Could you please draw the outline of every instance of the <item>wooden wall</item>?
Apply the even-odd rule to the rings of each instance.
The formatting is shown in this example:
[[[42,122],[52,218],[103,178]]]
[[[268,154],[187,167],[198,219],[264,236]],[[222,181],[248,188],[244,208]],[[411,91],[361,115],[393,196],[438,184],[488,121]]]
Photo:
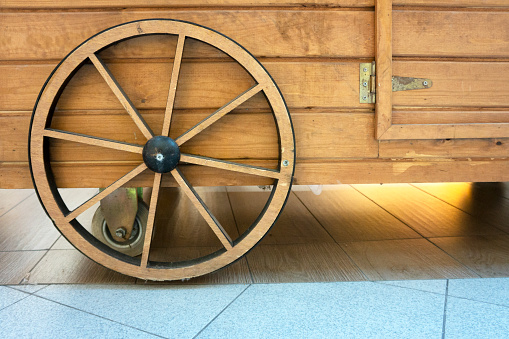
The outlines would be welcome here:
[[[84,40],[102,30],[117,24],[147,18],[167,18],[191,21],[215,29],[240,43],[262,62],[278,84],[288,104],[295,130],[297,157],[295,180],[296,184],[462,181],[509,181],[509,139],[483,135],[481,139],[376,140],[374,132],[374,105],[359,103],[359,63],[374,60],[374,0],[294,1],[203,0],[185,1],[122,1],[19,1],[0,0],[0,75],[0,188],[27,188],[32,186],[28,169],[27,139],[30,116],[39,91],[52,70],[63,57]],[[394,93],[394,118],[395,123],[509,123],[509,3],[505,0],[395,0],[393,19],[394,75],[432,78],[435,86],[430,90]],[[177,120],[171,136],[176,136],[250,86],[252,81],[241,68],[224,55],[201,43],[186,42],[181,79],[176,100]],[[155,131],[162,118],[176,40],[172,37],[154,36],[125,41],[104,51],[101,55],[131,99]],[[52,127],[143,144],[143,140],[117,100],[91,64],[86,64],[69,84],[58,104]],[[277,155],[275,126],[262,97],[255,97],[184,148],[186,152],[272,167]],[[54,170],[61,186],[105,186],[134,167],[141,159],[137,156],[65,142],[52,142]],[[232,177],[222,172],[188,167],[187,172],[194,184],[228,184],[265,183],[245,176]],[[148,174],[137,179],[136,185],[143,185]]]

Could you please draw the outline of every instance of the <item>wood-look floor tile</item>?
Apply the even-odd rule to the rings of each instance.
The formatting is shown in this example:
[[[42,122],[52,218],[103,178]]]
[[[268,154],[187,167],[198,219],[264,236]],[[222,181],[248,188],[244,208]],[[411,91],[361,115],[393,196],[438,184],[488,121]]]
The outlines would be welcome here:
[[[35,194],[30,196],[0,218],[0,251],[29,250],[42,250],[49,249],[57,239],[59,235],[52,222],[47,216],[40,204]]]
[[[286,245],[282,244],[274,245],[260,245],[253,249],[247,256],[247,260],[255,283],[305,282],[344,281],[362,281],[367,279],[361,272],[352,262],[341,248],[336,243],[311,243],[309,244],[294,244]]]
[[[0,217],[7,212],[12,208],[31,195],[35,193],[33,189],[0,189]]]
[[[28,274],[47,251],[17,251],[13,252],[0,252],[0,284],[19,284]]]
[[[354,185],[355,188],[416,231],[425,237],[459,236],[466,235],[502,234],[504,232],[478,219],[426,193],[415,187],[408,185]]]
[[[350,257],[370,280],[394,280],[417,279],[437,279],[470,278],[478,276],[425,239],[407,239],[403,240],[391,240],[347,243],[341,245]]]
[[[178,189],[163,189],[160,194],[156,216],[156,226],[152,244],[153,248],[176,247],[213,247],[222,248],[222,244],[204,219],[185,194]],[[196,188],[196,190],[206,205],[232,239],[238,238],[238,232],[225,188],[219,190],[211,188]]]
[[[295,195],[291,193],[286,205],[277,221],[273,227],[260,243],[265,245],[272,244],[293,244],[317,242],[335,242],[332,238]],[[228,192],[237,224],[241,233],[248,229],[256,219],[263,208],[270,194],[269,192]]]
[[[418,188],[474,216],[483,221],[495,226],[500,229],[509,232],[509,199],[504,196],[505,190],[501,183],[442,183],[438,184],[413,184]]]
[[[343,242],[377,240],[403,239],[408,238],[421,238],[421,236],[406,225],[351,187],[352,186],[342,185],[332,189],[324,189],[318,196],[310,192],[301,191],[295,193],[318,220],[327,230],[337,242]]]
[[[80,284],[85,283],[89,284],[96,283],[134,283],[136,279],[115,272],[104,267],[92,261],[76,250],[50,250],[31,272],[28,283],[35,284],[79,283]]]
[[[509,277],[509,235],[503,235],[491,236],[486,235],[482,236],[455,237],[437,238],[431,238],[430,240],[450,255],[479,274],[482,277]]]
[[[137,284],[154,284],[152,283],[161,284],[241,284],[252,283],[252,281],[247,263],[245,258],[241,258],[241,259],[226,267],[215,272],[202,276],[183,281],[165,282],[154,282],[137,279]],[[197,247],[193,248],[180,248],[162,249],[156,248],[151,250],[150,260],[163,262],[172,261],[180,261],[191,258],[196,258],[214,252],[215,248],[204,248]]]

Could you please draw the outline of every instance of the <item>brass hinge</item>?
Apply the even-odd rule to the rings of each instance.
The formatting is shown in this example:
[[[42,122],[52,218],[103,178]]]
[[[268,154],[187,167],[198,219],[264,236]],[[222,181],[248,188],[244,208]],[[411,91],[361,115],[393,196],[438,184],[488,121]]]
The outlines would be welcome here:
[[[360,63],[360,103],[376,103],[376,69],[375,62],[370,63]],[[426,89],[432,87],[433,83],[430,79],[392,76],[392,92],[421,89]]]

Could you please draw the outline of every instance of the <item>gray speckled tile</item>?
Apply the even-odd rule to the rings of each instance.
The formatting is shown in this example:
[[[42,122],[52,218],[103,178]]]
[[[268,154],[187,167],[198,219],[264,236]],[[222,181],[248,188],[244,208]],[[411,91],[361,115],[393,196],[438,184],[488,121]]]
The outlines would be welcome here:
[[[28,284],[24,284],[22,285],[9,285],[11,288],[24,292],[32,294],[49,285],[44,285]]]
[[[90,314],[83,312],[34,296],[29,296],[23,300],[1,311],[0,312],[0,322],[2,330],[2,338],[8,339],[13,338],[109,338],[156,338],[156,336],[100,318]]]
[[[5,308],[24,298],[28,296],[26,293],[23,293],[4,286],[0,286],[0,310]]]
[[[380,283],[406,288],[414,289],[432,293],[443,294],[445,295],[446,291],[447,280],[404,280],[400,281],[385,281]]]
[[[447,304],[447,313],[445,331],[445,337],[449,339],[456,338],[509,338],[509,308],[505,307],[462,299],[449,296]]]
[[[472,300],[508,306],[509,308],[509,278],[486,278],[482,279],[472,279],[450,280],[449,283],[449,289],[448,294],[451,296],[460,297]]]
[[[251,286],[207,327],[200,333],[199,338],[215,338],[240,334],[245,338],[258,338],[262,337],[275,338],[345,337],[354,338],[441,338],[443,321],[444,296],[425,292],[369,282],[282,284],[272,285],[256,284]]]
[[[245,289],[248,285],[182,286],[163,286],[89,285],[85,286],[73,285],[52,285],[36,293],[41,296],[127,325],[166,337],[183,338],[192,338]],[[125,310],[131,310],[127,317]]]

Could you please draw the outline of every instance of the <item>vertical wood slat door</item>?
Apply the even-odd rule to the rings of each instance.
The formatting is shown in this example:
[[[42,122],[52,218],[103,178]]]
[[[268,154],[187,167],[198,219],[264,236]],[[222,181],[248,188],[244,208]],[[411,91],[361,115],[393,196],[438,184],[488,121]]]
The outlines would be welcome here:
[[[375,50],[376,70],[376,138],[380,140],[417,139],[509,138],[509,4],[496,8],[456,8],[453,0],[446,0],[438,7],[393,6],[392,0],[375,0],[376,38]],[[434,82],[430,89],[392,92],[392,76],[428,78]]]

